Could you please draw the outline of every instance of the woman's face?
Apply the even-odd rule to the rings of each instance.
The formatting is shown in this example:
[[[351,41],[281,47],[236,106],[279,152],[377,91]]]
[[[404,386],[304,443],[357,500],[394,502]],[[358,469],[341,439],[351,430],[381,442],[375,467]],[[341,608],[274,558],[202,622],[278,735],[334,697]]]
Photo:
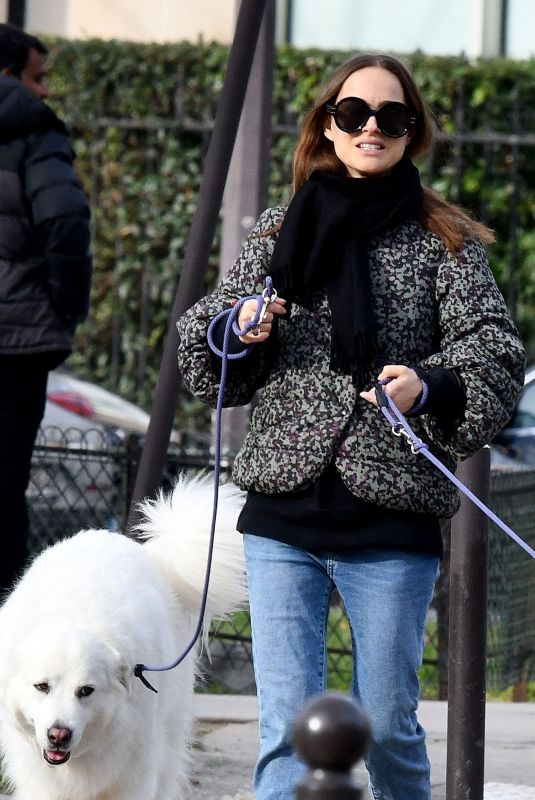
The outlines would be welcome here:
[[[411,131],[399,138],[391,138],[382,133],[378,127],[375,116],[371,116],[360,131],[346,133],[338,128],[332,115],[324,131],[325,135],[333,144],[336,155],[346,167],[349,176],[357,178],[384,176],[389,174],[392,169],[401,159],[412,135]],[[351,74],[343,84],[336,98],[336,103],[347,97],[357,97],[363,99],[371,108],[378,109],[387,102],[393,101],[406,103],[401,84],[396,76],[382,67],[371,66],[363,68]]]

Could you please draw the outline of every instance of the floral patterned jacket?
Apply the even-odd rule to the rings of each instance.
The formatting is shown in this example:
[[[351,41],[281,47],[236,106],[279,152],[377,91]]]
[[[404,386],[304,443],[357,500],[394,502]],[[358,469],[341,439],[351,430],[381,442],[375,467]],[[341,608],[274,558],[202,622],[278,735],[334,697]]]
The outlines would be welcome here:
[[[233,478],[240,488],[271,494],[289,492],[314,482],[333,458],[348,489],[364,500],[393,508],[427,512],[450,517],[459,506],[458,490],[421,454],[413,454],[405,440],[394,436],[381,411],[359,397],[350,377],[335,373],[329,367],[331,320],[326,295],[318,291],[310,310],[295,304],[266,343],[255,345],[247,357],[230,365],[224,400],[226,406],[245,404],[260,390],[248,433],[234,464]],[[446,437],[434,416],[424,414],[412,420],[411,425],[449,469],[488,442],[509,419],[523,383],[525,356],[522,343],[491,273],[485,252],[479,241],[469,240],[454,258],[440,239],[414,220],[371,239],[369,251],[370,270],[382,363],[377,363],[377,375],[384,363],[453,368],[461,378],[466,396],[466,411],[455,430]],[[207,345],[207,329],[212,318],[238,298],[262,292],[277,234],[274,230],[283,219],[285,207],[265,210],[243,247],[239,257],[213,293],[199,301],[179,319],[179,365],[187,386],[200,399],[215,407],[219,385],[219,365]]]

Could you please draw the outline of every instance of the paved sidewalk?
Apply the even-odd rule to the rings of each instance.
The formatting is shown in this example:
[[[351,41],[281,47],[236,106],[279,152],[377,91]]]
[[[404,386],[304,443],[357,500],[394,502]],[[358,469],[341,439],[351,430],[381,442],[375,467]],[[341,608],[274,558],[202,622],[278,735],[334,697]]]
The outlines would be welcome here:
[[[251,776],[256,756],[258,733],[256,697],[232,695],[196,695],[197,729],[197,746],[193,760],[194,800],[253,800],[251,789]],[[535,800],[535,704],[488,703],[486,709],[485,775],[485,800]],[[427,733],[427,745],[432,768],[433,800],[446,800],[446,779],[447,703],[438,701],[422,701],[420,708],[419,718]],[[362,786],[366,786],[366,772],[362,766],[357,769],[357,776]]]
[[[251,778],[257,751],[258,730],[256,697],[235,695],[196,695],[196,742],[192,760],[193,796],[196,800],[255,800],[251,791]],[[485,783],[485,800],[535,800],[535,704],[489,703],[486,708]],[[419,719],[427,732],[427,745],[432,768],[433,800],[446,800],[446,738],[447,704],[439,701],[423,701],[420,707]],[[356,774],[362,786],[366,786],[366,771],[361,765]]]

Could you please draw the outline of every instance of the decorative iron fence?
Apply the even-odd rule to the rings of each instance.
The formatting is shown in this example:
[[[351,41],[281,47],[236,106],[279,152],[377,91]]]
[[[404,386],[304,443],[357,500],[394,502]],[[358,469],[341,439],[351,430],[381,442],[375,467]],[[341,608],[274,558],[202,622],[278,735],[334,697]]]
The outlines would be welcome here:
[[[37,552],[45,546],[82,528],[107,528],[114,531],[123,529],[139,457],[139,441],[136,436],[122,440],[102,432],[48,429],[40,432],[34,452],[31,482],[29,489],[32,551]],[[502,533],[490,526],[488,689],[513,691],[517,699],[526,699],[529,680],[535,680],[535,562]],[[235,615],[230,622],[214,626],[210,659],[205,659],[206,687],[211,690],[250,693],[256,691],[252,669],[251,634],[248,613],[244,611]],[[535,547],[535,471],[504,472],[495,470],[491,480],[491,504],[494,510],[530,544]],[[420,674],[423,697],[445,697],[444,666],[447,660],[447,637],[440,636],[447,622],[447,606],[438,592],[428,621],[424,663]],[[329,687],[346,689],[351,683],[351,640],[348,623],[339,600],[335,595],[332,602],[328,634]],[[179,472],[213,468],[212,458],[205,448],[185,440],[182,444],[170,446],[163,486],[168,489]],[[448,558],[443,563],[443,575],[447,576]],[[230,465],[225,461],[222,472],[228,472]]]

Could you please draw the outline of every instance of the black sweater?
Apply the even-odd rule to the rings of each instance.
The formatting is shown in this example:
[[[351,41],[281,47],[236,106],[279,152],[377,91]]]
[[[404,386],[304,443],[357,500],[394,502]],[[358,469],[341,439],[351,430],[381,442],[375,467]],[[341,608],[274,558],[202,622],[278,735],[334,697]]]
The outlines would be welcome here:
[[[296,492],[269,495],[250,491],[237,525],[239,531],[274,539],[313,552],[338,552],[377,548],[395,549],[422,553],[442,557],[443,547],[439,519],[432,514],[392,509],[364,501],[353,494],[345,485],[335,466],[332,462],[318,479],[306,489]],[[427,400],[420,413],[433,414],[445,432],[457,421],[464,411],[465,399],[461,383],[454,371],[441,368],[426,370],[414,369],[428,388]],[[222,350],[225,318],[215,327],[214,338],[217,347]],[[235,334],[230,333],[229,352],[237,352],[244,347]],[[241,369],[245,360],[229,362],[229,369]]]

